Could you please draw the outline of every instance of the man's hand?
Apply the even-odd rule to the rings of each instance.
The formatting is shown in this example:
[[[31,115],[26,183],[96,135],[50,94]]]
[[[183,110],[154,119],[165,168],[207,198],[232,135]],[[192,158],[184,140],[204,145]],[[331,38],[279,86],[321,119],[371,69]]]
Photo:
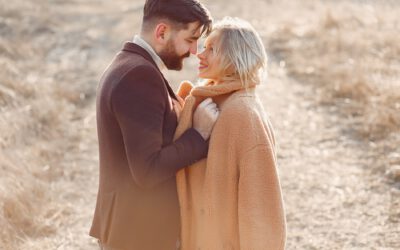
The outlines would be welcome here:
[[[211,98],[208,98],[201,102],[197,108],[194,113],[193,120],[193,128],[197,130],[206,141],[210,136],[214,125],[219,115],[219,109],[218,109],[216,104],[213,102]]]

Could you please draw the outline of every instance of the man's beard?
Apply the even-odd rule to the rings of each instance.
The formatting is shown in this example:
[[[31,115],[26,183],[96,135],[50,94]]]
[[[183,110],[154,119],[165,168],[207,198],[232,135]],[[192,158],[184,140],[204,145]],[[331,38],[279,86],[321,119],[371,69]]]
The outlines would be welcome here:
[[[181,70],[183,66],[183,59],[190,56],[190,51],[185,54],[180,56],[177,53],[174,45],[172,39],[170,39],[167,44],[165,48],[163,50],[159,52],[159,56],[162,60],[168,69],[173,70]]]

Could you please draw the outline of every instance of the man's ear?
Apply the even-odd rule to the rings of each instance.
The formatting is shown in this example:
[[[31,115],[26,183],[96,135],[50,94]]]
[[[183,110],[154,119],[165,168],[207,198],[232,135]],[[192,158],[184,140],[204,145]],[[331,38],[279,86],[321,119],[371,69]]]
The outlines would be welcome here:
[[[166,44],[169,39],[169,38],[171,31],[171,27],[167,24],[162,22],[162,23],[157,24],[157,25],[155,29],[155,38],[157,42],[158,43],[164,45]]]

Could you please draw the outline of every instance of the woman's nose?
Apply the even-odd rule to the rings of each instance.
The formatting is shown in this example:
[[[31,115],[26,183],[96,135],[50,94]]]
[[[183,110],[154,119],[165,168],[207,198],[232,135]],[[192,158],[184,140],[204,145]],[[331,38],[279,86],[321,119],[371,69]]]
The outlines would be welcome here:
[[[200,59],[204,59],[204,51],[202,51],[202,52],[197,54],[197,57]]]

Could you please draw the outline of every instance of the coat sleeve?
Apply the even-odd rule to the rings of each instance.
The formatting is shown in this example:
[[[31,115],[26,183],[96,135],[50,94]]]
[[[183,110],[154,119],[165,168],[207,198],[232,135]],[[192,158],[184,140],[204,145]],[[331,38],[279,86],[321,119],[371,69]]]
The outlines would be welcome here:
[[[238,197],[239,236],[240,238],[240,249],[263,250],[283,250],[285,246],[286,229],[281,191],[277,172],[274,152],[272,144],[261,144],[256,146],[246,153],[240,162],[240,171]]]
[[[163,128],[164,116],[167,108],[168,98],[164,83],[156,70],[148,66],[139,66],[129,72],[114,88],[111,95],[110,106],[116,117],[123,137],[127,158],[132,176],[134,180],[139,186],[145,187],[152,187],[174,176],[179,169],[192,164],[198,160],[205,157],[207,152],[207,143],[196,130],[191,128],[187,130],[175,141],[169,145],[163,146]]]

